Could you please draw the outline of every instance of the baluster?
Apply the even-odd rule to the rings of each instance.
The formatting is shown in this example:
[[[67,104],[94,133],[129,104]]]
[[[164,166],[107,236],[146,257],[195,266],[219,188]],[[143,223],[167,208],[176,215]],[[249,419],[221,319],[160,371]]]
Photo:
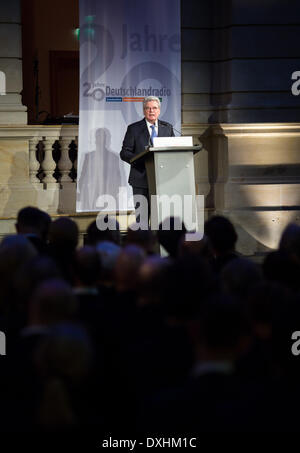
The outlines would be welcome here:
[[[73,164],[74,168],[76,172],[76,182],[77,180],[77,171],[78,155],[78,136],[76,136],[74,142],[75,142],[76,150],[76,157]]]
[[[40,165],[36,157],[36,153],[37,145],[39,141],[39,138],[33,138],[29,140],[29,171],[30,179],[31,183],[39,183],[40,185],[40,181],[37,175]]]
[[[58,168],[61,174],[60,179],[60,183],[67,182],[72,182],[72,180],[69,175],[70,172],[72,168],[72,163],[69,156],[69,146],[72,140],[72,138],[62,138],[64,139],[60,139],[61,151],[61,155],[60,159],[58,163]]]
[[[45,183],[57,183],[57,182],[53,175],[54,171],[56,167],[56,164],[53,158],[52,152],[53,150],[53,146],[56,140],[55,138],[49,137],[44,137],[43,144],[44,144],[45,156],[43,161],[41,164],[43,170],[45,174],[45,177],[43,181]]]

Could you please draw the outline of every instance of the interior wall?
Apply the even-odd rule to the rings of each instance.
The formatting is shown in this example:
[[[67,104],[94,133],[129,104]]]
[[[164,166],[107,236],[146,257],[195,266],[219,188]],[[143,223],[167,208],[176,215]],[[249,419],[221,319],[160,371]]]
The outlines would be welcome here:
[[[300,68],[299,38],[300,32],[300,0],[183,0],[182,5],[181,30],[182,38],[182,122],[186,124],[209,123],[235,123],[298,122],[300,115],[299,90],[296,94],[292,93],[292,77]]]
[[[74,33],[75,29],[79,27],[79,15],[78,0],[22,0],[22,40],[23,62],[23,91],[22,96],[24,105],[28,106],[28,120],[29,124],[40,122],[46,117],[46,113],[44,113],[37,117],[37,108],[36,104],[38,101],[38,112],[45,111],[52,115],[51,108],[50,75],[50,51],[79,51],[79,43]],[[38,69],[38,83],[39,89],[37,98],[36,85],[36,73],[35,69]]]

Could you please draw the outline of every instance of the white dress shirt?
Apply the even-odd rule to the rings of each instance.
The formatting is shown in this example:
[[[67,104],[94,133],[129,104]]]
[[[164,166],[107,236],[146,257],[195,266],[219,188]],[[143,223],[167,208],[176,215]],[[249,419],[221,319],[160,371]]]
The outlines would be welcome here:
[[[154,125],[146,120],[147,127],[149,132],[150,138],[152,134],[152,130],[151,126]],[[158,122],[156,119],[155,125],[154,123],[156,134],[157,137],[158,135]]]

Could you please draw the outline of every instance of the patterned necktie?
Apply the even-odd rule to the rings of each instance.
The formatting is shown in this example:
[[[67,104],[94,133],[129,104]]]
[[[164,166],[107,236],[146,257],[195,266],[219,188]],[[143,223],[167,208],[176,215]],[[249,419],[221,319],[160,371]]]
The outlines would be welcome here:
[[[151,125],[150,128],[151,126],[152,131],[150,139],[151,139],[151,143],[153,144],[153,140],[155,136],[156,138],[157,134],[155,129],[155,125]]]

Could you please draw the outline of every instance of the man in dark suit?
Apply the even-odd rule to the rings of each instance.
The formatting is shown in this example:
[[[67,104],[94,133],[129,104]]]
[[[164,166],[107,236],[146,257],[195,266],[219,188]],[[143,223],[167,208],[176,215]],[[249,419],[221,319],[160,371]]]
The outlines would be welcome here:
[[[155,136],[164,137],[174,136],[174,133],[172,125],[166,122],[158,120],[160,113],[160,102],[159,98],[152,96],[144,98],[143,105],[144,119],[143,119],[128,126],[126,134],[124,138],[122,149],[120,153],[121,159],[130,164],[131,159],[138,154],[144,151],[146,147],[153,144],[153,139]],[[141,195],[145,196],[148,201],[148,207],[150,207],[149,202],[149,198],[148,185],[145,165],[144,161],[139,160],[132,163],[128,182],[132,186],[134,198]],[[137,208],[137,204],[135,200],[135,208]]]

